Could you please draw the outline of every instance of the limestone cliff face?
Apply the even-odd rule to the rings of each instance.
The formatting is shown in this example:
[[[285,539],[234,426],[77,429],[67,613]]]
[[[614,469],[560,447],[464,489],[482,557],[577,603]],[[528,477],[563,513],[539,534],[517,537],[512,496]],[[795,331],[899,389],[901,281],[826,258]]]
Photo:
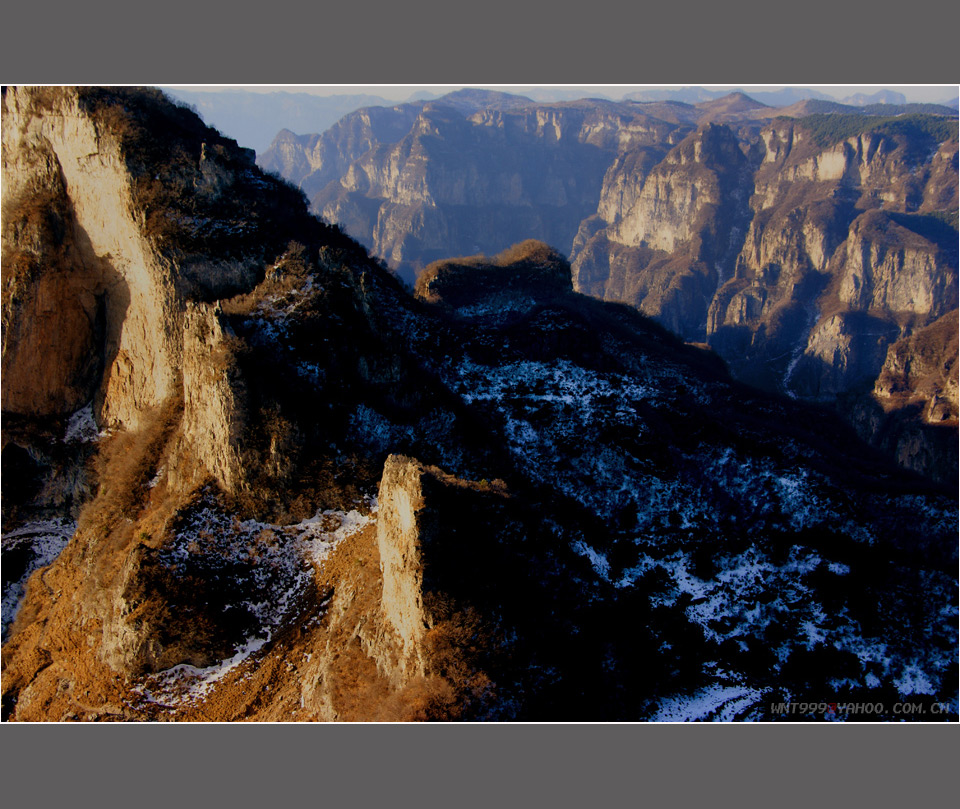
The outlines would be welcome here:
[[[264,170],[275,172],[298,184],[303,178],[317,167],[311,159],[319,135],[300,136],[287,129],[282,129],[274,138],[269,148],[262,154],[258,155],[258,163]]]
[[[957,304],[957,263],[951,262],[948,251],[939,249],[936,243],[910,230],[889,217],[878,212],[870,212],[860,216],[852,223],[846,244],[846,252],[839,257],[840,286],[837,294],[840,301],[853,309],[872,310],[918,315],[928,322],[939,317]]]
[[[843,274],[845,270],[827,266],[842,243],[848,253],[849,277],[838,294],[853,308],[937,312],[932,299],[949,306],[954,283],[949,255],[918,233],[926,223],[904,220],[879,229],[870,216],[858,222],[854,206],[886,205],[888,209],[922,213],[923,200],[936,198],[948,207],[957,205],[943,164],[952,150],[949,141],[921,158],[910,138],[869,131],[823,150],[800,125],[774,123],[762,131],[755,147],[742,149],[760,161],[739,186],[739,194],[719,194],[700,181],[689,181],[686,164],[698,156],[675,150],[649,172],[632,170],[642,189],[623,210],[611,205],[601,207],[601,218],[610,224],[584,235],[573,260],[577,287],[592,294],[620,296],[631,284],[616,280],[626,247],[641,245],[676,256],[689,240],[699,214],[707,204],[730,208],[751,193],[751,212],[731,230],[728,245],[740,254],[720,269],[721,285],[710,297],[707,336],[732,360],[761,322],[766,327],[764,342],[774,341],[768,356],[788,356],[810,316],[809,305],[826,283],[825,274]],[[670,283],[669,278],[639,287],[641,308],[669,322],[658,309],[657,288]],[[614,199],[623,198],[624,180],[609,175],[605,183]],[[876,265],[881,279],[875,296],[872,282],[862,278]],[[730,149],[713,160],[722,165],[733,163],[740,157]],[[642,259],[626,272],[627,278],[645,266]],[[864,233],[873,235],[872,247],[863,247]],[[931,183],[941,185],[941,192],[931,192]],[[915,300],[904,300],[907,289]]]
[[[766,180],[763,184],[768,204],[788,185],[799,181],[820,182],[840,181],[869,192],[887,186],[898,174],[897,159],[889,159],[896,146],[878,133],[861,134],[841,141],[825,149],[816,149],[807,134],[788,126],[766,130],[763,136],[766,152],[763,169],[759,174]],[[889,202],[896,198],[891,194]]]
[[[644,183],[651,170],[666,156],[665,144],[654,144],[653,146],[630,149],[618,155],[605,174],[600,200],[597,213],[604,223],[618,223],[626,212],[635,209],[644,187]]]
[[[181,449],[193,468],[212,475],[229,491],[242,486],[237,453],[243,426],[242,386],[231,375],[231,334],[209,302],[251,291],[294,234],[307,241],[322,234],[329,244],[349,242],[307,214],[299,191],[257,172],[251,153],[203,125],[191,112],[168,103],[159,92],[128,89],[10,87],[3,94],[3,416],[29,421],[36,429],[62,431],[67,418],[91,402],[97,427],[137,432],[147,426],[160,404],[186,396]],[[15,440],[37,459],[54,457],[23,434]],[[157,140],[150,128],[167,133]]]
[[[567,251],[582,220],[596,212],[604,174],[614,156],[629,149],[658,148],[677,127],[633,111],[621,105],[589,102],[561,105],[518,104],[473,109],[446,99],[417,107],[412,120],[395,115],[396,124],[405,123],[408,131],[394,142],[381,140],[355,159],[339,176],[312,198],[314,207],[327,220],[340,222],[352,235],[371,246],[371,250],[410,277],[429,262],[455,253],[497,252],[532,235]]]
[[[808,336],[803,354],[789,371],[786,383],[791,391],[799,390],[807,394],[828,400],[852,389],[862,390],[871,386],[878,373],[886,355],[888,344],[898,336],[896,325],[885,319],[870,316],[860,312],[842,312],[820,320]]]
[[[878,376],[890,345],[957,308],[956,212],[957,208],[956,138],[944,123],[929,119],[870,129],[848,137],[824,136],[813,123],[775,121],[763,127],[756,138],[726,129],[727,151],[699,145],[695,136],[651,166],[655,155],[648,148],[621,155],[606,176],[598,214],[584,221],[574,243],[573,266],[576,289],[602,298],[629,301],[688,339],[707,340],[742,380],[791,395],[833,401],[851,391],[869,390]],[[737,183],[720,184],[716,179],[735,165],[743,166]],[[739,210],[741,218],[723,223],[721,212]],[[713,244],[697,236],[710,221]],[[825,119],[824,126],[843,119]]]
[[[923,407],[923,419],[929,423],[956,421],[958,417],[958,384],[956,368],[958,360],[958,317],[956,309],[928,326],[890,345],[883,367],[874,387],[874,395],[889,407],[901,407],[919,401]]]
[[[867,440],[883,447],[903,465],[949,486],[957,486],[958,460],[956,430],[958,419],[958,332],[957,311],[953,310],[928,326],[918,329],[908,336],[891,341],[870,393],[844,401],[844,406],[861,435]]]
[[[733,274],[734,247],[748,220],[747,200],[751,167],[731,129],[710,123],[691,134],[652,167],[657,154],[645,148],[620,159],[605,177],[600,217],[607,226],[593,225],[590,235],[582,229],[573,262],[575,288],[605,299],[629,302],[689,339],[703,339],[706,333],[707,305],[718,284]]]
[[[42,416],[72,413],[92,398],[100,380],[99,348],[105,323],[103,269],[89,254],[86,266],[73,235],[75,225],[56,157],[46,143],[13,155],[4,149],[3,354],[3,375],[2,406],[4,412]]]
[[[237,341],[216,305],[188,303],[184,317],[184,347],[182,371],[183,375],[184,407],[182,433],[184,449],[195,457],[226,491],[238,491],[242,485],[244,478],[239,449],[246,420],[243,381],[236,369],[233,344]],[[181,461],[174,469],[188,465]]]
[[[421,514],[425,506],[422,482],[423,469],[416,461],[392,455],[386,462],[378,496],[379,509],[377,534],[382,582],[381,604],[384,617],[400,639],[400,654],[396,665],[403,674],[424,671],[423,642],[428,622],[423,603],[423,558]],[[378,657],[382,662],[387,657],[381,649]]]
[[[844,218],[836,203],[828,199],[812,201],[806,206],[758,213],[750,223],[732,277],[719,289],[711,302],[708,331],[718,341],[724,339],[725,327],[744,327],[749,330],[760,319],[768,323],[766,340],[779,338],[782,327],[775,316],[790,312],[800,316],[799,327],[803,328],[805,307],[818,292],[829,260],[845,236],[845,231],[836,222]],[[793,334],[785,336],[784,345],[789,346],[791,340],[800,339],[796,328]]]
[[[929,162],[929,167],[925,166],[921,176],[926,180],[919,209],[924,212],[949,211],[958,199],[958,151],[960,143],[955,139],[942,142]]]
[[[849,137],[821,136],[808,126],[792,123],[773,123],[761,132],[764,148],[763,164],[757,172],[756,185],[762,209],[778,205],[797,184],[816,183],[833,183],[834,196],[858,199],[860,206],[866,208],[882,205],[887,209],[925,212],[948,209],[956,203],[956,139],[938,130],[932,133],[906,123],[901,127],[862,132]]]
[[[44,175],[59,173],[68,201],[70,240],[75,246],[72,263],[65,266],[47,264],[37,269],[40,279],[33,305],[42,307],[45,299],[76,301],[49,329],[24,336],[28,340],[8,341],[31,365],[10,367],[11,398],[5,383],[4,409],[36,415],[70,411],[90,388],[89,382],[78,390],[63,386],[72,374],[52,376],[65,366],[76,365],[75,355],[81,350],[88,363],[97,342],[104,368],[97,395],[100,422],[138,427],[142,412],[158,405],[173,391],[181,347],[180,303],[172,275],[174,267],[159,255],[144,237],[132,203],[129,175],[116,144],[80,107],[78,97],[68,91],[50,95],[50,110],[38,110],[38,95],[27,89],[11,88],[3,96],[4,205],[15,205],[19,190],[42,184]],[[44,402],[17,400],[17,380],[25,381],[30,370],[37,371]],[[13,299],[5,302],[5,321],[29,321]],[[69,295],[78,286],[86,290],[86,295]],[[40,164],[30,156],[38,152],[46,157]],[[98,324],[97,307],[103,307]]]
[[[736,139],[729,128],[709,125],[691,136],[667,155],[643,181],[639,195],[631,205],[619,211],[609,238],[628,246],[644,246],[664,252],[673,252],[681,242],[689,242],[697,232],[697,226],[702,224],[707,210],[726,202],[725,193],[734,196],[739,189],[739,176],[747,166]]]
[[[710,306],[709,340],[740,374],[751,381],[799,395],[832,397],[875,380],[890,341],[935,320],[957,304],[955,231],[928,212],[956,209],[955,173],[945,169],[945,157],[956,150],[955,139],[938,143],[927,132],[865,132],[824,148],[799,124],[775,124],[762,132],[764,158],[754,177],[753,218],[738,258],[735,276],[717,292]]]
[[[278,134],[271,146],[259,159],[260,166],[266,170],[275,172],[297,184],[311,197],[344,174],[352,163],[376,145],[395,143],[405,135],[416,118],[421,105],[400,105],[393,108],[372,107],[359,110],[347,116],[322,134],[296,135],[286,130]]]

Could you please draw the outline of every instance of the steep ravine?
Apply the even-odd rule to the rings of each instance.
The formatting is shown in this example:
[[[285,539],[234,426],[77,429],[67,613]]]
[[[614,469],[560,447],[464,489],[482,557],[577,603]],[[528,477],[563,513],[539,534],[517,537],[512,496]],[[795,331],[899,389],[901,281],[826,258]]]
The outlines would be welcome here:
[[[323,135],[282,138],[260,159],[309,191],[316,212],[342,226],[409,281],[429,263],[452,254],[494,254],[523,238],[539,238],[571,256],[575,289],[602,299],[629,303],[688,340],[707,343],[725,359],[740,380],[788,395],[849,409],[839,401],[859,395],[865,408],[889,347],[957,307],[957,122],[922,106],[861,111],[837,105],[827,114],[800,106],[777,110],[738,95],[694,106],[588,100],[546,105],[500,94],[492,98],[455,93],[429,103],[355,112]],[[942,443],[919,453],[894,455],[912,469],[944,481],[955,480],[955,469],[918,460],[940,456],[948,448]],[[954,423],[917,434],[949,438]]]

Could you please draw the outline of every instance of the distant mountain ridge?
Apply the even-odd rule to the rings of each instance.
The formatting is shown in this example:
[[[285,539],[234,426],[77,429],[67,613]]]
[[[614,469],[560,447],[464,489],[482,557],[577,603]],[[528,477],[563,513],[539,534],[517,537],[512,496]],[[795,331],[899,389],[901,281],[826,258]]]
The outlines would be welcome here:
[[[225,90],[217,92],[164,88],[168,96],[193,106],[207,123],[259,153],[268,148],[280,128],[300,132],[324,131],[342,117],[362,107],[377,106],[394,106],[396,102],[379,96],[359,93],[322,96],[301,92],[260,93],[238,90]]]
[[[769,106],[787,106],[805,100],[816,100],[831,101],[853,106],[861,106],[880,103],[901,104],[907,103],[906,96],[898,92],[884,89],[873,93],[858,93],[841,98],[808,88],[789,87],[779,90],[755,90],[748,92],[739,89],[732,92],[745,94],[756,101]],[[650,101],[677,100],[695,104],[715,100],[723,97],[732,91],[726,90],[718,90],[702,87],[688,87],[669,89],[646,89],[629,92],[622,97],[626,100]]]
[[[823,100],[804,100],[783,108],[768,107],[740,92],[696,102],[579,100],[545,104],[503,94],[463,91],[428,102],[353,112],[320,136],[282,135],[259,163],[302,187],[323,219],[338,223],[409,281],[428,264],[452,254],[494,254],[525,238],[538,238],[569,254],[578,291],[633,304],[688,340],[710,343],[744,380],[791,395],[833,401],[870,388],[884,365],[887,348],[956,307],[957,252],[948,248],[957,217],[956,114],[947,107],[887,103],[856,107]],[[882,439],[908,467],[953,478],[957,474],[949,429],[956,429],[956,406],[952,403],[921,438]],[[884,417],[854,417],[868,439],[896,430]],[[911,302],[905,287],[894,293],[893,266],[908,267],[919,297]],[[841,283],[889,289],[877,298],[835,290]],[[855,249],[869,252],[859,270]],[[943,233],[932,225],[938,216],[947,227]],[[854,313],[871,309],[869,319]]]
[[[405,101],[392,100],[370,93],[342,93],[326,96],[292,90],[272,92],[255,92],[232,88],[217,91],[182,88],[163,88],[170,96],[193,106],[208,123],[260,154],[268,148],[278,131],[284,128],[299,134],[322,133],[342,117],[363,107],[376,106],[392,107],[399,104],[434,100],[446,96],[424,91],[415,92]],[[541,103],[572,101],[592,96],[606,100],[673,101],[695,104],[721,98],[729,93],[705,88],[651,89],[618,94],[618,87],[603,88],[606,92],[597,93],[587,88],[541,87],[521,93],[506,92],[511,95],[526,95],[531,100]],[[764,105],[780,107],[811,99],[854,106],[884,100],[890,103],[905,103],[900,94],[880,93],[839,100],[813,90],[789,87],[779,91],[753,91],[746,95]],[[946,106],[956,111],[958,101],[946,99]]]

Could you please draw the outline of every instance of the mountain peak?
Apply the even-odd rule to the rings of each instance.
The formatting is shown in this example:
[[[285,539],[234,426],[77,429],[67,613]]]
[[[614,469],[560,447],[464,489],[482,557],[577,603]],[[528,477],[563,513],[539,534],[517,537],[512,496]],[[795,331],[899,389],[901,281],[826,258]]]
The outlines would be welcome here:
[[[767,105],[753,99],[741,91],[735,91],[719,98],[698,103],[696,107],[707,112],[715,114],[721,113],[726,114],[739,113],[768,108]]]
[[[464,88],[433,99],[431,103],[443,103],[472,111],[476,111],[484,108],[509,108],[534,103],[531,99],[523,96],[497,91],[474,88]]]

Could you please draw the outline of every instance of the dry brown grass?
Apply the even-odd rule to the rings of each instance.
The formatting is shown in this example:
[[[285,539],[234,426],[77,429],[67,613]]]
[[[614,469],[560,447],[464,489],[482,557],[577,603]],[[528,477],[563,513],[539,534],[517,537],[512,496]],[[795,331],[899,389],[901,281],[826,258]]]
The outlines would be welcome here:
[[[456,718],[458,711],[456,688],[445,678],[436,675],[416,676],[402,689],[391,694],[377,706],[376,720],[388,722],[409,722],[448,721]]]
[[[434,616],[434,624],[427,632],[422,646],[426,674],[415,676],[399,689],[387,695],[374,705],[367,705],[365,709],[374,711],[370,717],[380,721],[407,722],[440,721],[458,721],[472,719],[483,704],[488,704],[494,693],[494,683],[482,666],[484,656],[491,650],[493,634],[479,613],[470,607],[459,609],[447,598],[438,594],[425,594],[425,605]]]
[[[421,652],[425,663],[425,674],[415,676],[398,688],[380,671],[365,647],[365,643],[376,642],[383,653],[391,643],[391,630],[382,613],[380,563],[375,526],[371,527],[342,542],[325,564],[318,581],[318,591],[334,594],[344,612],[328,624],[327,648],[335,651],[329,664],[327,686],[338,716],[345,721],[448,721],[472,717],[471,711],[492,693],[492,681],[480,666],[492,643],[493,632],[477,611],[457,604],[442,594],[425,594],[424,604],[433,624],[426,634]]]
[[[301,294],[309,275],[316,271],[316,266],[308,259],[306,247],[299,242],[291,241],[282,255],[275,260],[273,267],[256,287],[248,293],[235,296],[222,302],[222,309],[226,315],[247,315],[255,312],[269,302],[281,304],[292,295]]]
[[[569,273],[570,267],[565,257],[555,249],[538,240],[530,239],[512,246],[493,257],[488,257],[482,254],[473,256],[445,259],[429,264],[418,277],[415,286],[415,292],[417,296],[426,300],[435,300],[437,296],[430,286],[440,275],[451,274],[464,269],[488,275],[493,271],[509,268],[521,269],[526,268],[545,269]]]
[[[511,246],[495,256],[491,262],[496,266],[526,265],[526,264],[539,266],[546,265],[551,266],[566,263],[565,257],[556,250],[543,242],[534,239],[530,239]]]
[[[178,392],[148,414],[144,426],[138,431],[121,431],[102,439],[100,450],[95,460],[95,470],[99,486],[97,497],[84,508],[79,517],[78,529],[84,531],[92,529],[109,532],[125,519],[133,519],[138,515],[150,491],[146,485],[155,474],[162,454],[166,448],[181,418],[183,405],[182,395]]]
[[[162,482],[153,488],[147,486],[176,431],[182,405],[178,393],[152,412],[142,430],[120,432],[101,440],[100,451],[94,461],[99,493],[79,514],[77,534],[53,565],[34,574],[10,641],[4,648],[4,711],[15,712],[15,718],[22,721],[136,718],[124,704],[125,680],[106,665],[97,652],[102,636],[105,599],[112,592],[136,544],[162,542],[164,525],[177,508],[177,496],[171,496]],[[163,608],[152,601],[143,607],[143,613]],[[29,685],[30,699],[20,700],[20,692]],[[55,646],[48,646],[48,636],[57,638]]]

